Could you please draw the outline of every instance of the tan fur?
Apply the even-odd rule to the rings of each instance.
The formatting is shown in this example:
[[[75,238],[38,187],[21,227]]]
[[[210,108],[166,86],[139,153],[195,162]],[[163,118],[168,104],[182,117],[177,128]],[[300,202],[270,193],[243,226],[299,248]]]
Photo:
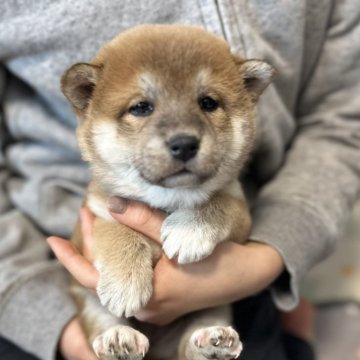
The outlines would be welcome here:
[[[259,60],[244,60],[230,53],[228,45],[223,40],[196,27],[177,25],[144,25],[121,34],[103,47],[91,63],[75,64],[62,77],[62,89],[80,120],[77,134],[84,159],[89,161],[93,174],[93,180],[89,187],[86,205],[97,215],[94,226],[94,261],[100,275],[97,294],[104,308],[96,305],[95,298],[78,288],[74,291],[88,336],[101,359],[114,359],[118,356],[131,359],[141,359],[148,350],[148,340],[144,335],[128,326],[129,322],[119,317],[132,315],[148,302],[152,293],[152,271],[161,253],[160,247],[144,236],[113,221],[107,210],[107,198],[113,195],[140,200],[169,213],[161,229],[164,252],[170,257],[176,257],[179,263],[198,261],[208,256],[219,242],[227,240],[242,242],[246,241],[251,225],[249,212],[237,180],[253,146],[255,135],[254,107],[259,96],[272,79],[274,72],[271,66]],[[220,359],[227,359],[239,355],[242,346],[234,329],[226,327],[231,321],[226,307],[189,315],[175,322],[172,329],[149,353],[155,358],[175,356],[177,346],[179,359],[204,359],[210,356]],[[195,156],[185,161],[177,160],[169,150],[169,143],[180,134],[197,139],[199,147]],[[152,104],[153,110],[146,116],[135,116],[129,109],[143,101]],[[204,97],[212,97],[219,106],[213,111],[205,111],[199,104]],[[73,241],[81,249],[81,234],[77,228]],[[217,336],[223,340],[219,348],[215,349]],[[196,342],[204,342],[200,349]]]

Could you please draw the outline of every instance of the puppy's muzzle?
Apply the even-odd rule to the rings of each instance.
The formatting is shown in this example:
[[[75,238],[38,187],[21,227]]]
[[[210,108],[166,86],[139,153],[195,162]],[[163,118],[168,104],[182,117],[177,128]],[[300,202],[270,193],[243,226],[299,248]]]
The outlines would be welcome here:
[[[177,135],[171,138],[167,145],[170,153],[173,158],[185,162],[195,157],[199,149],[199,143],[200,145],[199,139],[194,136],[184,135],[186,134],[180,134],[182,135]]]

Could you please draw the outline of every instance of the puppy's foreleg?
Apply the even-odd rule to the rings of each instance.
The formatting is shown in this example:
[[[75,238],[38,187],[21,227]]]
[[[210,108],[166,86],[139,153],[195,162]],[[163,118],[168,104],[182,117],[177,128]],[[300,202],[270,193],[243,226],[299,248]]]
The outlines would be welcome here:
[[[93,255],[95,255],[94,264],[100,274],[98,285],[96,290],[102,305],[115,315],[119,317],[123,315],[128,317],[139,311],[149,300],[152,294],[152,284],[153,266],[155,259],[155,251],[151,241],[146,238],[142,235],[118,223],[106,221],[100,218],[96,218],[93,229],[94,243]]]
[[[251,221],[249,211],[244,198],[231,192],[222,191],[216,194],[205,204],[196,208],[190,209],[180,209],[175,211],[166,218],[163,224],[161,231],[163,242],[163,250],[169,258],[178,257],[178,263],[189,263],[198,261],[210,255],[217,244],[225,240],[229,240],[239,242],[245,242],[250,231]]]
[[[72,286],[72,293],[78,306],[81,323],[87,338],[98,358],[102,360],[115,360],[120,358],[126,360],[141,360],[145,355],[149,348],[149,341],[144,335],[131,327],[129,321],[123,317],[117,318],[101,305],[97,296],[79,285]]]

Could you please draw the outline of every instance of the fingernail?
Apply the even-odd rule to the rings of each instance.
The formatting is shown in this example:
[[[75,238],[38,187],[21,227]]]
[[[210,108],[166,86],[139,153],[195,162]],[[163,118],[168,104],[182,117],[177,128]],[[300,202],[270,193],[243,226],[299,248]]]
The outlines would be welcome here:
[[[128,200],[125,199],[120,197],[113,196],[109,198],[108,203],[108,207],[110,211],[115,213],[122,214],[126,212],[128,205]]]

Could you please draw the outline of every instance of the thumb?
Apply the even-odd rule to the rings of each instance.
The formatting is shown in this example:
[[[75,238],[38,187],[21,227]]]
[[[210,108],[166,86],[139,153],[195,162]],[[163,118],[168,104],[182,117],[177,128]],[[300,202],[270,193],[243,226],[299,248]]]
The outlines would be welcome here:
[[[108,204],[111,215],[119,222],[135,230],[156,241],[161,244],[160,232],[163,220],[165,219],[166,215],[165,213],[157,209],[150,208],[145,204],[140,202],[113,196],[109,198]]]

